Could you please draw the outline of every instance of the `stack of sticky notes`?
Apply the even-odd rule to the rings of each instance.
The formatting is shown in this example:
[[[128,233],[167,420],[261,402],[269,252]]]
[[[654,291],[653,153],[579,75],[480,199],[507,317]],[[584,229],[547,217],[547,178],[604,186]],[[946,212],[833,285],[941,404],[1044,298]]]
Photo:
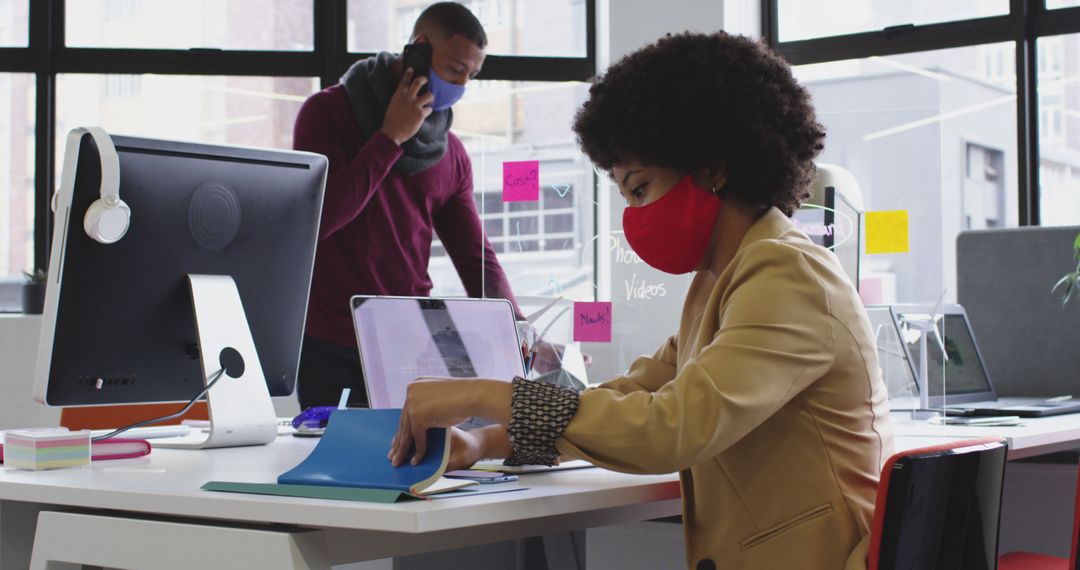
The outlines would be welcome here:
[[[4,464],[9,467],[32,470],[38,470],[88,465],[91,459],[91,430],[70,431],[65,428],[51,428],[49,429],[34,429],[12,430],[4,432],[3,457]]]

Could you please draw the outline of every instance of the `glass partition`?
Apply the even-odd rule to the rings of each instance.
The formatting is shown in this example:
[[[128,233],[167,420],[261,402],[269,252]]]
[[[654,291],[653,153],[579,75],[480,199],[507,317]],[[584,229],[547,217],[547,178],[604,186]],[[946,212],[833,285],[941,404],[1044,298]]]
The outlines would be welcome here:
[[[958,353],[962,321],[946,316],[955,312],[956,286],[956,239],[961,231],[1014,226],[1018,217],[1016,161],[1015,75],[1010,67],[1016,51],[1012,42],[795,67],[796,74],[812,93],[819,118],[829,132],[820,161],[848,168],[857,180],[865,207],[859,290],[865,304],[881,306],[869,312],[877,337],[880,365],[896,409],[920,407],[914,387],[926,353],[926,375],[932,382],[927,395],[948,403],[955,375],[972,371],[952,365],[972,365],[975,359]],[[888,251],[888,241],[876,244],[870,233],[894,232],[900,227],[906,227],[907,251]]]

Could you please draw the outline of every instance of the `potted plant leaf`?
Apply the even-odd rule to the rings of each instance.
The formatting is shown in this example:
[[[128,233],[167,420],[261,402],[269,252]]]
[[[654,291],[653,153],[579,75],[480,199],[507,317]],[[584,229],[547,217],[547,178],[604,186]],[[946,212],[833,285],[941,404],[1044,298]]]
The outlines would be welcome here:
[[[27,279],[23,286],[22,293],[22,310],[24,314],[42,314],[44,308],[47,276],[46,272],[40,268],[31,273],[23,272]]]
[[[1059,289],[1064,288],[1061,299],[1063,307],[1074,294],[1080,297],[1080,287],[1077,286],[1080,279],[1080,234],[1078,234],[1073,243],[1073,255],[1074,259],[1077,263],[1076,268],[1071,272],[1064,275],[1052,288],[1051,293],[1055,294]]]

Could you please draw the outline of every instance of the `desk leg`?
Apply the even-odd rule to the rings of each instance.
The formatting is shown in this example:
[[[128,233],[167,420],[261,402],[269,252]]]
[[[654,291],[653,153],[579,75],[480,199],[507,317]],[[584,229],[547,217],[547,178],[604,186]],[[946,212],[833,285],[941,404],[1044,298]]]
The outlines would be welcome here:
[[[38,515],[44,506],[39,504],[14,501],[0,501],[0,569],[17,568],[29,568],[34,537]]]

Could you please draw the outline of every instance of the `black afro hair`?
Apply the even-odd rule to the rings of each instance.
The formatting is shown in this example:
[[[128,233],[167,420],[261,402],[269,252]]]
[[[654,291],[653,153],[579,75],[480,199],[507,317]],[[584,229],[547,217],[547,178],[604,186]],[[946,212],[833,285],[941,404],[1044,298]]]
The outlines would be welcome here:
[[[789,216],[810,195],[809,186],[815,174],[814,157],[823,149],[824,128],[817,122],[808,92],[796,82],[787,63],[760,42],[720,32],[713,34],[685,33],[667,36],[621,59],[591,85],[589,98],[578,112],[573,127],[584,153],[604,171],[629,160],[688,173],[704,168],[727,167],[727,182],[720,194],[758,208],[777,207]]]

